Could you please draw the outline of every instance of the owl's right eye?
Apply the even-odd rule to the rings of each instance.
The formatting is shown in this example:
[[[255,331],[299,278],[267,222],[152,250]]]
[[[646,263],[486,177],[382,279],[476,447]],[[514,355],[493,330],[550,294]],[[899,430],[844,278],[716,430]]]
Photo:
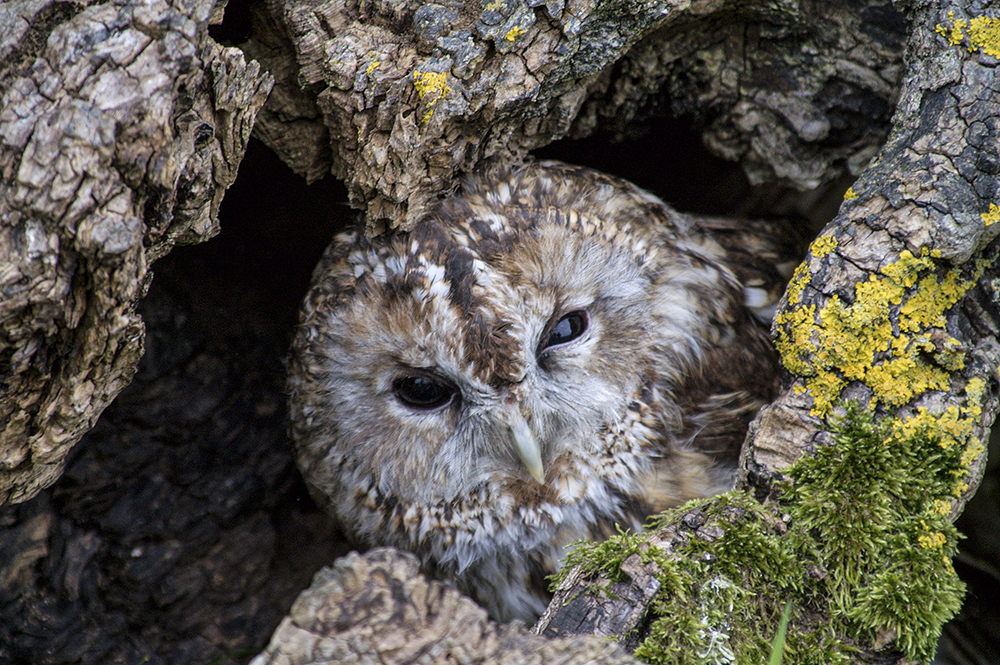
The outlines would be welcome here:
[[[397,399],[405,406],[416,411],[431,412],[439,409],[451,403],[457,393],[455,387],[448,383],[441,380],[425,376],[406,376],[395,379],[392,384],[392,390]]]

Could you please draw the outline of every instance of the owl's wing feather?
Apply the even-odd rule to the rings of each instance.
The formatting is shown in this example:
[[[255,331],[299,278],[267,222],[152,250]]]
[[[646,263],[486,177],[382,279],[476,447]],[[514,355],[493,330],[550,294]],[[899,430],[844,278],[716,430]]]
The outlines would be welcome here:
[[[658,386],[662,413],[673,407],[682,415],[671,450],[659,464],[654,508],[669,507],[691,498],[702,484],[716,482],[710,492],[723,490],[732,481],[749,423],[761,407],[772,401],[780,386],[780,371],[775,350],[769,338],[769,323],[789,277],[804,253],[805,246],[794,227],[783,221],[743,220],[711,217],[691,217],[694,237],[700,239],[701,249],[723,272],[716,286],[702,302],[705,329],[699,337],[701,344],[696,360],[676,382]],[[715,462],[705,463],[703,458],[684,464],[685,458],[704,454]],[[682,483],[676,476],[686,473],[691,477]]]
[[[807,242],[799,227],[785,220],[753,220],[711,217],[695,217],[696,225],[706,232],[721,246],[725,253],[723,261],[727,268],[732,271],[744,289],[744,304],[761,320],[769,325],[778,302],[792,273],[804,256]]]

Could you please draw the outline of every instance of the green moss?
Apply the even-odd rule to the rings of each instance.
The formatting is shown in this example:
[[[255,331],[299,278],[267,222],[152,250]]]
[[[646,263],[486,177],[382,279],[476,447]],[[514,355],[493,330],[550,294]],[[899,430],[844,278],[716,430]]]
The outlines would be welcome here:
[[[936,431],[916,423],[906,427],[874,424],[868,409],[849,405],[846,416],[831,423],[834,441],[787,470],[790,480],[778,505],[763,506],[747,494],[736,492],[691,503],[654,518],[644,534],[621,534],[603,543],[580,545],[572,554],[565,571],[576,565],[606,580],[622,580],[621,563],[634,553],[658,565],[662,588],[653,603],[649,633],[634,655],[652,664],[765,663],[771,651],[782,608],[791,600],[793,611],[784,646],[785,663],[849,663],[859,644],[890,641],[888,649],[903,651],[909,660],[929,661],[942,625],[958,610],[964,590],[950,563],[958,536],[947,517],[956,475],[964,472],[962,445],[944,445]],[[673,538],[674,553],[671,557],[649,543],[661,530],[680,528],[684,538]],[[687,515],[700,525],[695,531],[681,527]],[[836,640],[837,633],[850,637],[848,644]]]
[[[927,661],[932,657],[941,626],[959,610],[964,589],[950,564],[959,535],[941,509],[952,495],[956,474],[964,475],[962,446],[944,445],[937,429],[927,425],[899,429],[891,420],[875,426],[869,411],[852,405],[843,419],[835,423],[835,444],[818,449],[814,455],[802,459],[788,472],[792,480],[783,498],[798,528],[816,545],[819,563],[827,570],[822,579],[829,615],[848,634],[865,643],[886,632],[896,636],[898,646],[912,660]]]

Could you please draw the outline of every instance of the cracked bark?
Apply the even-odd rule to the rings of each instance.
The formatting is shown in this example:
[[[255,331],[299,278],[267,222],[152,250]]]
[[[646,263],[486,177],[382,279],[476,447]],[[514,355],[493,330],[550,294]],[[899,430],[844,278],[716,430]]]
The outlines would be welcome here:
[[[147,287],[148,265],[178,244],[199,242],[217,233],[216,216],[223,192],[232,183],[255,117],[269,90],[271,79],[237,50],[222,48],[206,36],[211,2],[183,2],[63,4],[42,0],[26,0],[4,4],[0,46],[2,106],[0,113],[0,285],[2,289],[0,343],[0,502],[26,500],[58,478],[70,449],[132,377],[142,352],[143,325],[133,308]]]
[[[270,0],[255,12],[257,33],[242,47],[276,76],[276,91],[259,119],[258,133],[298,172],[311,179],[330,169],[347,182],[352,201],[380,223],[372,231],[415,223],[431,200],[454,188],[460,174],[489,158],[514,160],[558,138],[586,136],[598,129],[620,135],[633,131],[652,108],[664,103],[673,115],[694,115],[705,125],[704,140],[719,154],[742,163],[754,182],[779,181],[811,188],[846,171],[858,174],[884,138],[897,88],[904,24],[886,2],[831,6],[806,3],[628,2],[569,1],[428,4],[379,1],[366,3]]]

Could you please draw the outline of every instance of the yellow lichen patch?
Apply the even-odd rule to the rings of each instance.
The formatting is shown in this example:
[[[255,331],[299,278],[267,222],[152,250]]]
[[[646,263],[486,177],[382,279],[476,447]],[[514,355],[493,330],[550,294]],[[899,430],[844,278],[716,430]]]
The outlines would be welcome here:
[[[843,201],[848,202],[846,201],[851,201],[859,198],[857,192],[856,194],[851,186],[846,191],[843,197]]]
[[[512,42],[516,41],[517,38],[525,32],[523,29],[517,26],[515,26],[506,33],[505,38],[507,41]]]
[[[981,49],[987,55],[1000,58],[1000,19],[993,17],[978,17],[970,20],[968,34],[970,46]]]
[[[962,45],[967,39],[968,43],[967,48],[969,52],[973,52],[977,49],[990,56],[1000,58],[1000,18],[990,17],[977,17],[967,20],[961,18],[955,19],[954,12],[948,12],[949,27],[941,24],[936,25],[936,31],[947,39],[951,45]]]
[[[985,388],[985,382],[982,378],[974,377],[968,381],[965,389],[967,397],[969,415],[978,419],[982,414],[982,404]]]
[[[993,203],[991,203],[988,211],[980,216],[986,226],[990,226],[1000,221],[1000,207]]]
[[[941,274],[926,249],[918,258],[908,251],[901,252],[898,260],[885,266],[876,274],[856,285],[854,302],[847,304],[835,295],[818,312],[813,305],[801,306],[801,296],[809,274],[808,269],[798,268],[789,287],[787,309],[777,315],[778,333],[777,345],[785,368],[804,379],[806,389],[814,400],[812,416],[826,415],[848,382],[861,382],[873,391],[873,406],[897,407],[930,390],[948,390],[948,372],[964,367],[964,350],[959,342],[945,333],[945,314],[975,281],[963,278],[956,268]],[[821,251],[829,243],[819,239]]]
[[[821,258],[827,255],[837,247],[837,241],[832,235],[821,235],[814,240],[810,247],[810,249],[814,257]]]
[[[939,444],[944,450],[956,445],[964,445],[971,435],[973,423],[961,414],[957,407],[953,406],[941,414],[931,414],[926,407],[920,407],[915,415],[901,420],[892,421],[892,435],[901,438],[910,438],[923,432],[932,431],[936,432],[940,439]]]
[[[949,515],[951,511],[951,502],[941,499],[936,499],[933,503],[933,508],[934,512],[943,517]]]
[[[802,291],[806,283],[808,283],[810,276],[808,268],[805,263],[800,263],[795,269],[787,287],[788,301],[789,305],[794,305],[800,302]]]
[[[924,520],[919,520],[921,527],[917,527],[918,531],[917,541],[920,546],[925,549],[942,549],[947,543],[947,539],[945,535],[939,531],[933,530],[928,526]]]
[[[441,72],[423,72],[415,70],[412,74],[414,85],[421,101],[425,101],[427,105],[427,110],[422,120],[425,123],[429,121],[437,104],[451,89],[447,83],[448,79],[447,73]]]
[[[370,76],[376,69],[378,69],[381,63],[377,60],[373,60],[366,68],[365,73]]]
[[[963,29],[967,26],[967,22],[963,19],[954,20],[954,11],[949,11],[948,16],[948,21],[952,24],[949,28],[941,24],[937,24],[935,30],[947,39],[951,45],[958,45],[962,43],[963,37]]]
[[[942,413],[933,413],[925,407],[918,408],[915,414],[905,418],[891,421],[890,436],[897,440],[903,440],[926,434],[931,432],[942,450],[947,451],[957,447],[962,450],[952,494],[958,498],[969,488],[964,478],[969,467],[985,450],[981,442],[973,436],[974,428],[980,421],[982,414],[982,403],[986,384],[981,378],[975,377],[968,380],[965,387],[964,406],[950,405]],[[950,503],[939,500],[933,504],[933,512],[943,515],[950,513]]]

